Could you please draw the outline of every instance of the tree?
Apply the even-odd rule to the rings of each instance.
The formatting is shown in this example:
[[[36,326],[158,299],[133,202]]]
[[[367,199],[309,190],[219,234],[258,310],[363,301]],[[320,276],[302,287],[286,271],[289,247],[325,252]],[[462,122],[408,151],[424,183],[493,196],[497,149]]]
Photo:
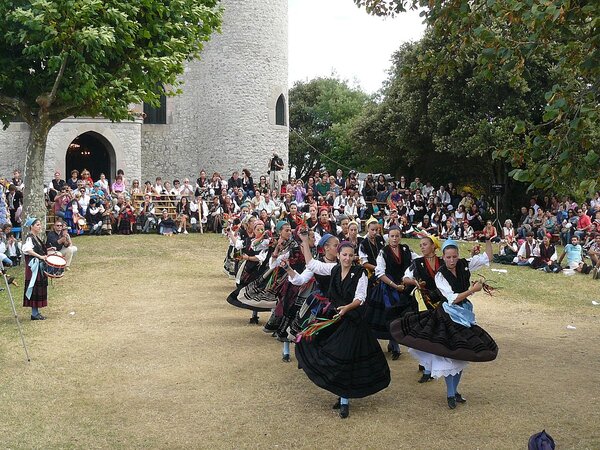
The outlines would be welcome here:
[[[290,121],[289,166],[295,168],[297,178],[306,177],[314,170],[324,166],[333,172],[338,168],[338,161],[348,168],[361,168],[365,163],[365,156],[353,151],[353,144],[349,137],[354,121],[371,101],[368,95],[358,89],[350,88],[346,82],[333,78],[317,78],[308,82],[297,82],[289,92],[290,104]]]
[[[442,75],[432,68],[423,67],[422,56],[438,51],[448,40],[428,32],[418,43],[405,44],[394,55],[390,76],[382,92],[382,100],[374,111],[370,111],[358,124],[354,131],[354,139],[366,150],[370,148],[386,158],[389,168],[404,175],[420,175],[435,183],[454,181],[471,182],[488,187],[491,182],[507,183],[508,167],[502,159],[496,159],[490,164],[494,152],[508,145],[518,145],[519,137],[512,132],[515,122],[519,120],[537,123],[542,120],[543,110],[540,106],[550,82],[548,75],[552,61],[547,59],[526,60],[528,89],[514,88],[501,72],[493,81],[476,72],[474,60],[479,49],[474,42],[469,52],[474,56],[465,59],[452,72]]]
[[[512,132],[518,139],[511,138],[507,145],[496,150],[493,156],[500,159],[507,159],[515,169],[510,173],[515,179],[529,183],[530,188],[548,188],[571,193],[576,190],[591,192],[599,187],[598,162],[600,158],[600,141],[598,122],[600,59],[598,23],[600,19],[600,3],[586,0],[462,0],[454,2],[417,0],[353,0],[356,4],[377,15],[395,15],[408,9],[423,8],[422,15],[434,35],[447,38],[444,46],[421,57],[423,64],[441,75],[451,73],[472,57],[470,53],[473,42],[481,43],[481,49],[474,61],[477,74],[492,80],[500,75],[507,80],[513,88],[528,89],[526,62],[550,55],[554,62],[550,70],[553,83],[549,86],[539,107],[543,110],[542,121],[517,120],[512,125]]]
[[[24,217],[46,217],[43,196],[43,168],[48,132],[60,121],[71,116],[102,116],[115,121],[134,119],[129,104],[147,102],[156,105],[168,84],[172,87],[170,94],[180,93],[178,77],[183,71],[185,61],[197,57],[212,32],[220,28],[221,11],[216,0],[8,0],[0,3],[0,118],[6,128],[14,117],[19,117],[30,125],[30,135],[26,151]]]

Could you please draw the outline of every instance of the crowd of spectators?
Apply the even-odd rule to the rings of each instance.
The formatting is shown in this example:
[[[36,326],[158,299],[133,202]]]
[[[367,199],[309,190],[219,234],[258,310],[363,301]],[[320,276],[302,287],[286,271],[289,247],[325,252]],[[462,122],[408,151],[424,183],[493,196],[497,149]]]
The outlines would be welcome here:
[[[191,231],[220,233],[232,219],[249,214],[257,214],[269,229],[274,230],[277,221],[283,219],[295,224],[301,220],[314,227],[321,223],[334,223],[343,230],[351,220],[360,223],[372,217],[379,221],[383,234],[391,225],[399,225],[405,237],[414,237],[426,233],[437,235],[441,238],[473,241],[489,239],[499,244],[498,262],[538,266],[545,241],[554,248],[554,244],[573,245],[573,238],[578,239],[573,251],[570,246],[566,256],[570,267],[575,267],[577,244],[581,248],[579,261],[583,262],[587,253],[596,261],[599,248],[594,236],[600,233],[600,192],[587,201],[579,203],[568,197],[560,198],[556,196],[531,197],[528,205],[522,207],[519,214],[500,223],[492,202],[486,196],[459,189],[451,183],[437,187],[418,177],[411,181],[402,176],[396,181],[382,175],[335,172],[317,171],[305,180],[293,178],[283,179],[283,162],[275,153],[269,163],[267,174],[254,178],[248,169],[233,172],[229,178],[213,173],[210,177],[203,169],[194,183],[189,178],[166,180],[158,177],[153,181],[128,180],[122,170],[118,171],[114,180],[109,181],[102,173],[96,181],[92,179],[88,170],[73,170],[65,181],[57,171],[45,190],[47,205],[71,234],[124,234],[156,232],[163,235],[186,234]],[[15,171],[12,180],[0,180],[3,186],[8,214],[4,221],[19,226],[23,184],[19,171]],[[555,272],[561,259],[553,253],[548,259],[548,266]]]

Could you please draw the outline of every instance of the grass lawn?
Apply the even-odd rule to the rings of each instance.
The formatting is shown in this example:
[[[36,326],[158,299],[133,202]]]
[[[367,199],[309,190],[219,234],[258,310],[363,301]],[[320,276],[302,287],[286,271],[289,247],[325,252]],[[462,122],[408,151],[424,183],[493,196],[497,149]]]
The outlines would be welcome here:
[[[405,352],[399,361],[390,361],[392,385],[375,396],[351,401],[351,416],[342,422],[331,408],[335,396],[314,386],[294,364],[281,363],[281,345],[255,326],[247,324],[250,313],[230,306],[224,299],[235,286],[223,273],[222,262],[226,247],[225,239],[214,235],[77,237],[78,253],[72,270],[50,287],[46,322],[30,322],[28,309],[21,308],[23,286],[12,289],[32,360],[26,363],[5,291],[0,293],[0,447],[15,449],[251,448],[490,449],[525,449],[530,435],[545,429],[555,438],[559,449],[599,449],[600,441],[600,306],[592,306],[592,300],[600,301],[600,282],[581,275],[548,274],[512,266],[493,266],[509,273],[481,272],[501,288],[493,299],[480,293],[474,299],[478,321],[496,340],[500,349],[497,361],[467,367],[460,390],[469,401],[452,412],[447,408],[443,381],[418,384],[417,363]],[[269,315],[261,313],[261,325]]]

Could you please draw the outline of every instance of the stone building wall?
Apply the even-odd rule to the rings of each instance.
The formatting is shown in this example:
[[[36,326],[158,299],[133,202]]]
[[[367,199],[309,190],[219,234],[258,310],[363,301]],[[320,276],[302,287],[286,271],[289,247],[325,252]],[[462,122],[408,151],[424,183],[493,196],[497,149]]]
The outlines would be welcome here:
[[[220,172],[223,177],[229,177],[232,171],[248,167],[255,177],[265,172],[270,155],[276,149],[287,164],[288,156],[287,98],[288,74],[288,47],[287,2],[283,0],[225,0],[221,3],[225,8],[222,33],[214,35],[201,54],[201,60],[187,64],[184,76],[183,95],[167,98],[167,125],[144,125],[142,132],[142,173],[145,178],[152,179],[158,175],[170,178],[186,176],[195,179],[201,169]],[[275,108],[277,100],[283,93],[286,105],[286,126],[275,125]]]
[[[29,134],[29,127],[27,123],[14,122],[5,130],[0,129],[0,175],[11,179],[14,170],[19,169],[23,174],[25,162],[25,155]]]

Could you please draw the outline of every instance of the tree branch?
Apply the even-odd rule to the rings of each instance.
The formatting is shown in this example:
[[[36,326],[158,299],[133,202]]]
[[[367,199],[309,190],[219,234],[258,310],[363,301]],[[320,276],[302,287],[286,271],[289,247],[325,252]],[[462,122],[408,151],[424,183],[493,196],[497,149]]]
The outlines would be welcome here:
[[[40,106],[42,114],[47,113],[50,107],[56,98],[58,88],[63,77],[67,61],[67,56],[63,50],[64,56],[58,73],[51,91],[50,93],[44,93],[39,95],[36,100],[36,103]]]
[[[63,58],[59,72],[55,80],[52,90],[50,94],[49,102],[48,107],[55,100],[58,88],[61,80],[62,80],[66,66],[68,56],[67,54],[63,52],[64,54],[64,58]]]

